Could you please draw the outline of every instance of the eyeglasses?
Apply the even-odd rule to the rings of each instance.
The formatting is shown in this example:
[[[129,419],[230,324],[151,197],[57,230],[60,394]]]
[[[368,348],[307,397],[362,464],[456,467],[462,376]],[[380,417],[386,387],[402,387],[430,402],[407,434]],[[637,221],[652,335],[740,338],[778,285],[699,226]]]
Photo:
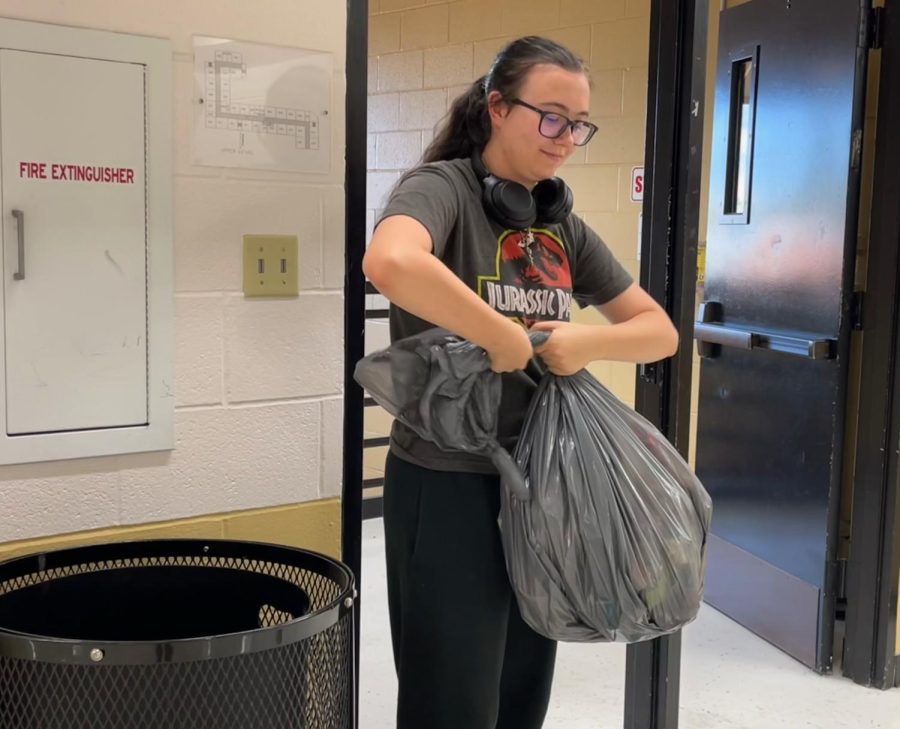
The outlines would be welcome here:
[[[542,136],[552,139],[557,139],[564,135],[566,131],[571,129],[574,146],[583,146],[587,144],[598,130],[597,126],[589,122],[581,120],[573,121],[558,113],[545,111],[529,104],[517,98],[509,99],[509,103],[529,109],[540,114],[539,132]]]

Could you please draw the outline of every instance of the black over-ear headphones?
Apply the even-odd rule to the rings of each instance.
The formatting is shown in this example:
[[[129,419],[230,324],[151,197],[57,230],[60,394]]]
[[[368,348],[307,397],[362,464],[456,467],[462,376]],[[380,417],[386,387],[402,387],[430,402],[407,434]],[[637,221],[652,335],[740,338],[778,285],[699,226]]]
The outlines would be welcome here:
[[[521,230],[531,227],[537,223],[546,225],[560,223],[571,213],[573,206],[573,196],[571,190],[562,179],[556,177],[540,181],[531,192],[519,183],[498,178],[489,173],[481,157],[481,150],[476,150],[472,157],[472,167],[482,186],[482,201],[484,209],[492,218],[505,227]]]

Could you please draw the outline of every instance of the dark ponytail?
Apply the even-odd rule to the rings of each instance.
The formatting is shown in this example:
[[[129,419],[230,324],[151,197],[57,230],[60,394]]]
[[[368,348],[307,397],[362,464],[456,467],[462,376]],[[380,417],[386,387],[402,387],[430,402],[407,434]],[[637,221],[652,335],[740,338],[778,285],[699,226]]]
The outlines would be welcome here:
[[[488,96],[492,91],[498,91],[505,100],[516,96],[529,71],[533,66],[543,64],[555,65],[566,70],[588,74],[587,66],[580,58],[563,46],[546,38],[530,36],[512,42],[499,52],[487,74],[473,83],[468,90],[453,101],[450,111],[443,121],[433,140],[424,152],[423,162],[467,158],[486,145],[492,134],[487,102]]]
[[[453,101],[451,108],[440,129],[424,153],[423,162],[429,162],[470,157],[476,149],[482,149],[490,137],[491,127],[487,109],[487,92],[485,86],[488,76],[483,76],[474,82],[467,91]]]

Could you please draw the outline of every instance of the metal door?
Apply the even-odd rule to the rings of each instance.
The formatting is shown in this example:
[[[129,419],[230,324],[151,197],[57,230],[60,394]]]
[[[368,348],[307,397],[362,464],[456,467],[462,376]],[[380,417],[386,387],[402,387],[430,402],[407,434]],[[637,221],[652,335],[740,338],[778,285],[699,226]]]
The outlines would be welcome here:
[[[840,496],[847,361],[856,234],[868,8],[857,0],[755,0],[722,12],[717,65],[705,296],[694,332],[701,353],[697,472],[713,496],[715,512],[709,550],[706,598],[709,603],[813,668],[824,672],[831,668],[836,574],[836,528]]]

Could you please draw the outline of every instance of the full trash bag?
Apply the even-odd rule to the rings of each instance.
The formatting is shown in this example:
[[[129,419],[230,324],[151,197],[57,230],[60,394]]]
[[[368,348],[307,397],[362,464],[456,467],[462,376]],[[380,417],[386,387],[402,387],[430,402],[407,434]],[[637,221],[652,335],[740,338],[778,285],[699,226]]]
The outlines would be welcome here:
[[[537,633],[561,641],[642,641],[676,631],[696,617],[702,599],[706,540],[712,513],[710,496],[672,445],[649,421],[621,402],[584,369],[571,377],[544,376],[532,401],[514,456],[531,499],[522,499],[506,489],[502,493],[501,531],[507,567],[523,618]]]
[[[484,351],[444,330],[433,329],[398,342],[359,361],[354,377],[380,405],[419,435],[445,449],[490,456],[503,481],[500,528],[508,572],[523,618],[537,632],[554,640],[638,642],[676,631],[695,618],[702,598],[706,540],[711,517],[711,499],[674,447],[648,421],[618,400],[585,370],[566,378],[546,373],[534,395],[513,458],[497,444],[497,423],[502,384]]]

